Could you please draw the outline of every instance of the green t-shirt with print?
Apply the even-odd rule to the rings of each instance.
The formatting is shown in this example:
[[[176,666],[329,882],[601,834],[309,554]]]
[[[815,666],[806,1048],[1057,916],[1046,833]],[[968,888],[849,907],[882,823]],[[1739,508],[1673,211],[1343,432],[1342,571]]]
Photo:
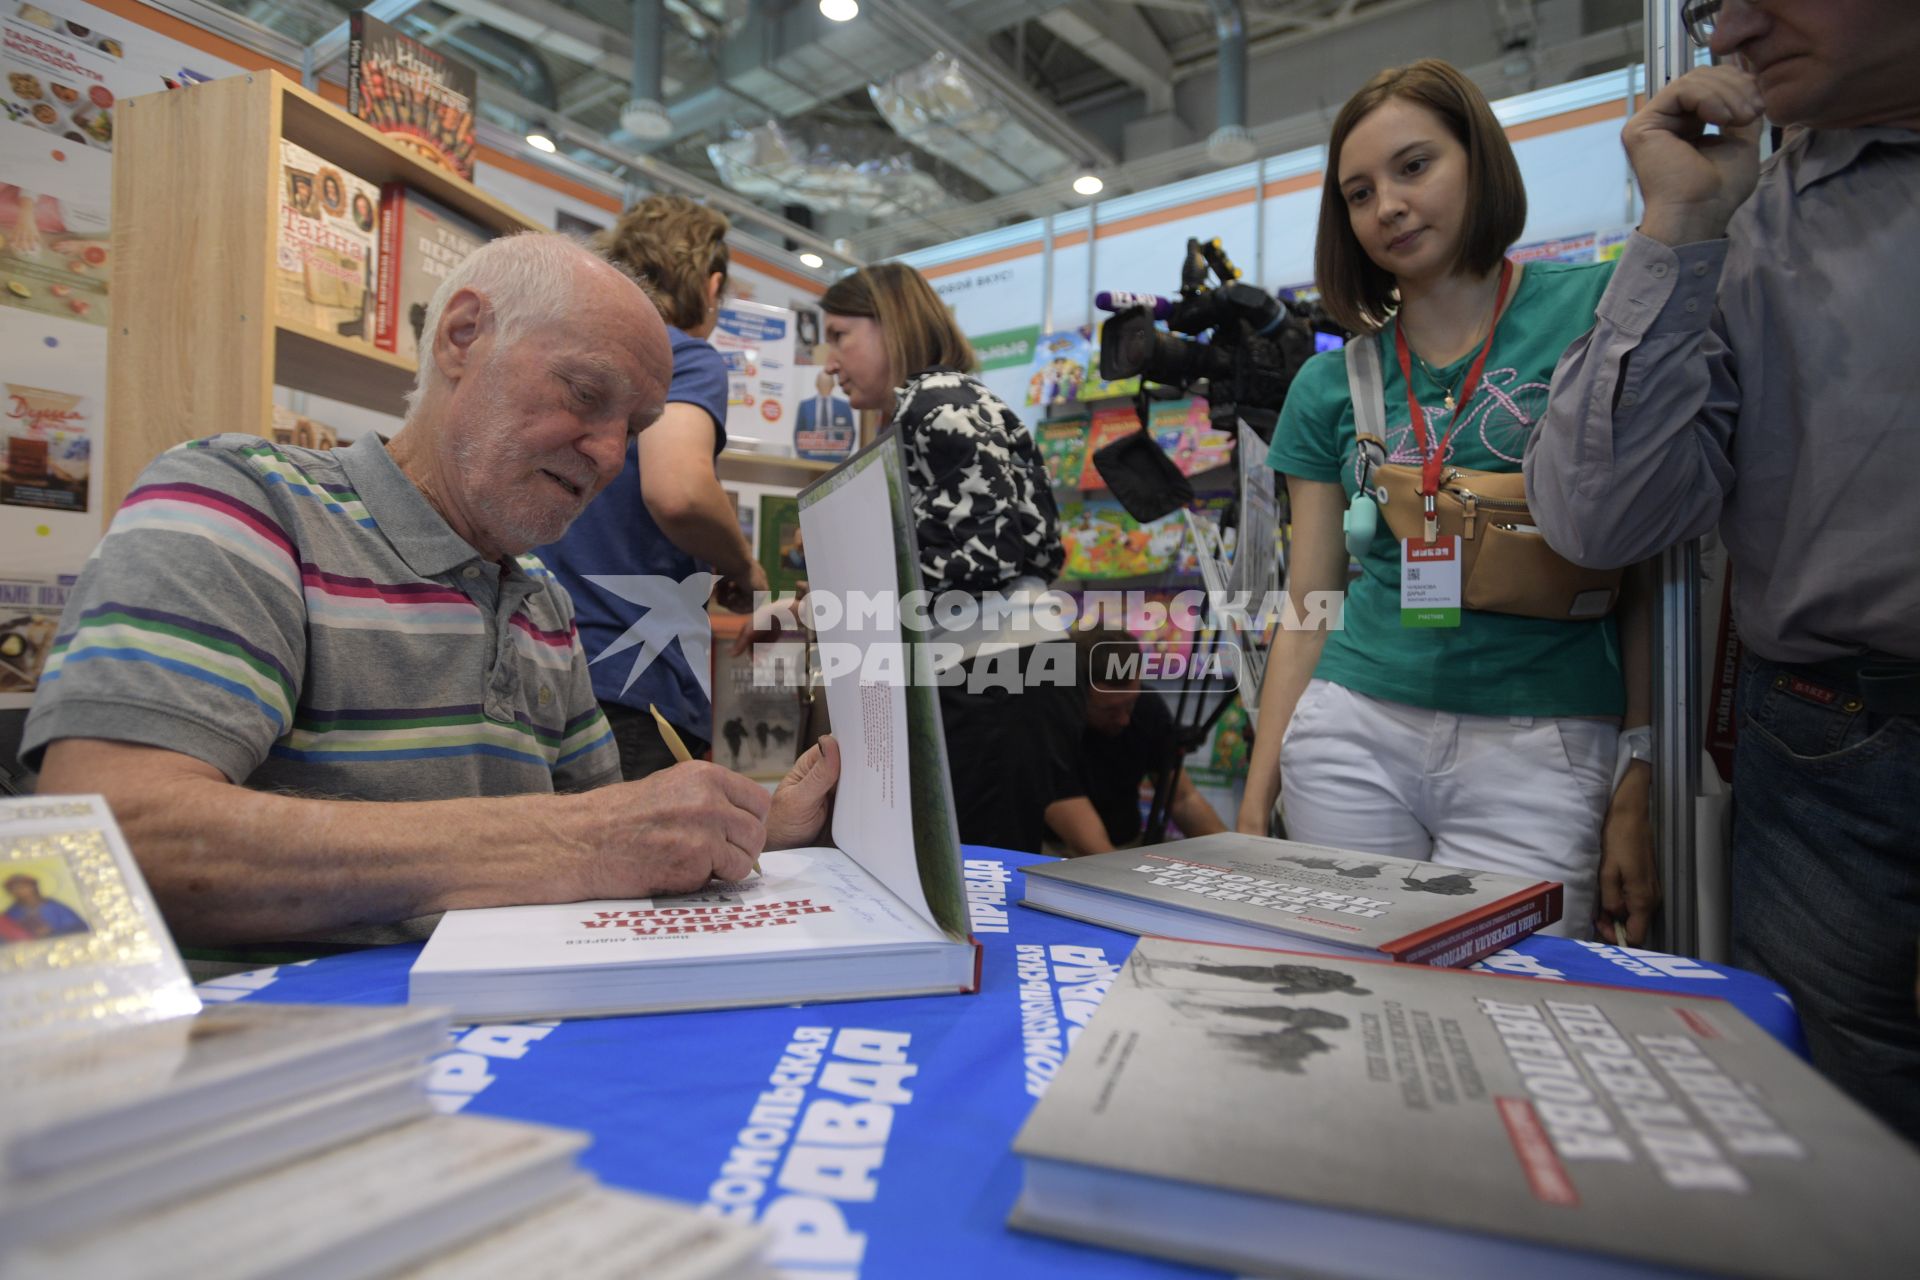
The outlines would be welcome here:
[[[1459,714],[1549,717],[1623,714],[1624,698],[1615,621],[1550,621],[1462,609],[1459,628],[1410,628],[1401,626],[1399,546],[1383,518],[1346,597],[1342,629],[1330,634],[1314,675],[1375,698]],[[1594,309],[1611,275],[1614,264],[1528,263],[1512,298],[1498,325],[1483,376],[1446,450],[1449,464],[1487,471],[1520,471],[1528,436],[1544,416],[1554,366],[1568,345],[1594,325]],[[1312,357],[1294,381],[1275,431],[1268,461],[1277,472],[1307,480],[1339,484],[1350,500],[1358,489],[1354,419],[1343,353],[1335,351]],[[1421,455],[1408,421],[1407,395],[1394,350],[1394,324],[1380,334],[1388,461],[1417,465]],[[1430,372],[1414,361],[1414,387],[1434,436],[1448,433],[1447,391],[1460,385],[1478,350]]]

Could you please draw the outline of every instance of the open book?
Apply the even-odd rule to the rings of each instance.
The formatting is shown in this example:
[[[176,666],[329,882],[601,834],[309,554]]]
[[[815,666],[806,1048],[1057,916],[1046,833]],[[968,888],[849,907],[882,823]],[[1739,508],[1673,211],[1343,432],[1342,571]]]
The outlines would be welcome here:
[[[936,687],[911,683],[921,637],[903,632],[897,607],[866,610],[825,608],[816,613],[816,639],[842,765],[832,820],[833,846],[762,854],[763,875],[683,896],[455,911],[445,915],[410,974],[410,1000],[450,1006],[464,1020],[594,1015],[970,991],[977,987],[978,952],[968,937],[959,851]],[[898,599],[920,587],[900,446],[890,433],[800,494],[800,517],[812,590],[833,601]]]

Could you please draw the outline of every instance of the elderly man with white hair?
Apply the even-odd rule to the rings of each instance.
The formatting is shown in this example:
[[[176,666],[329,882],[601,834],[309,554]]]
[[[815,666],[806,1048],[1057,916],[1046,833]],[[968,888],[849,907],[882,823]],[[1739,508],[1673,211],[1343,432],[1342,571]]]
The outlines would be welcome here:
[[[590,683],[567,597],[528,550],[554,539],[620,471],[628,439],[660,416],[671,367],[666,330],[633,279],[570,239],[530,233],[485,245],[444,280],[427,313],[420,372],[401,431],[328,451],[283,447],[255,435],[217,435],[168,450],[141,474],[71,596],[22,745],[44,793],[101,792],[108,798],[178,940],[199,945],[295,940],[378,942],[418,937],[447,908],[644,896],[746,875],[758,850],[811,842],[823,826],[839,760],[816,748],[772,798],[748,779],[697,761],[627,784]]]

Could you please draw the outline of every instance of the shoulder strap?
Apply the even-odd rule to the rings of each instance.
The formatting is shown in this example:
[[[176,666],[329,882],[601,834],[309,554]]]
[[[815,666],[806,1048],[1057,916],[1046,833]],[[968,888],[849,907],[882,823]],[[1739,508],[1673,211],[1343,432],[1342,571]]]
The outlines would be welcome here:
[[[1363,446],[1370,443],[1378,447],[1383,457],[1385,440],[1385,412],[1384,387],[1378,335],[1365,335],[1348,340],[1344,348],[1350,395],[1354,408],[1356,436]]]

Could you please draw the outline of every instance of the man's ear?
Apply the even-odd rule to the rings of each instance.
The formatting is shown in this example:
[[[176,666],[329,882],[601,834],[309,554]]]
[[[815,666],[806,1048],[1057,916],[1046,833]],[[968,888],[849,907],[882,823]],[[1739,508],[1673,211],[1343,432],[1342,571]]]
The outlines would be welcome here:
[[[490,336],[495,328],[493,311],[486,298],[471,288],[461,288],[449,299],[441,315],[433,339],[432,355],[443,378],[450,384],[457,383],[466,370],[472,366],[482,339]]]

